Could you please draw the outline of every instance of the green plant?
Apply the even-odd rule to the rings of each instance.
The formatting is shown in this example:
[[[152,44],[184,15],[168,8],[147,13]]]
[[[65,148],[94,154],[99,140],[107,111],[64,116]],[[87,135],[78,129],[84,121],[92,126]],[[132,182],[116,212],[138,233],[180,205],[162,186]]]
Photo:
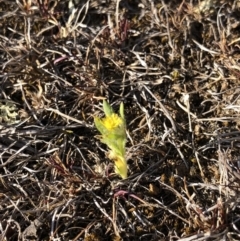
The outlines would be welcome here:
[[[103,108],[105,115],[105,117],[101,119],[97,117],[94,118],[95,125],[98,130],[101,134],[100,140],[109,147],[110,150],[108,158],[114,161],[115,173],[119,175],[124,179],[127,178],[127,163],[125,157],[126,132],[126,126],[124,114],[124,107],[123,103],[120,104],[119,115],[115,113],[110,105],[104,100],[103,103]]]

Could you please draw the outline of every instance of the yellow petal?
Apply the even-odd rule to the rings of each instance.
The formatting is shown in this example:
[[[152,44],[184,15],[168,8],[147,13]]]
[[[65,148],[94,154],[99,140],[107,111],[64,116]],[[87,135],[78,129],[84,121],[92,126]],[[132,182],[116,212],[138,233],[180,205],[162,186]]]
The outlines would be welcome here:
[[[109,116],[102,119],[102,122],[105,128],[110,131],[113,130],[122,124],[123,124],[123,122],[122,118],[120,118],[117,114],[113,113],[115,114],[112,114]]]

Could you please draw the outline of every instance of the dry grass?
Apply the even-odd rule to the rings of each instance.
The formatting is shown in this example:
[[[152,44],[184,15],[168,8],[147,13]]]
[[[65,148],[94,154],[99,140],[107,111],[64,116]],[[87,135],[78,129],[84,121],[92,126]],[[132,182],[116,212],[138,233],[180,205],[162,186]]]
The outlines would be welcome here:
[[[200,240],[240,240],[240,83],[239,48],[240,8],[239,1],[189,0],[177,1],[139,1],[135,0],[101,1],[95,0],[73,1],[28,0],[6,1],[0,0],[0,114],[0,240],[54,240],[90,241],[111,240],[179,240],[183,241]],[[122,100],[125,106],[128,132],[128,154],[129,178],[121,181],[113,172],[113,168],[106,155],[106,147],[95,138],[98,133],[93,124],[93,116],[101,114],[101,102],[106,97],[115,109]]]

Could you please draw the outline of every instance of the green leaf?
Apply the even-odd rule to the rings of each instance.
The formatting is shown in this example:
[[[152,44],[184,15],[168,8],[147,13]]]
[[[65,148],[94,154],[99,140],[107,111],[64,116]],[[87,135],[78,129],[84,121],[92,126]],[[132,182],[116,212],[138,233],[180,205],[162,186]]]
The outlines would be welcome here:
[[[124,106],[123,102],[121,102],[119,110],[120,115],[125,122],[124,111]]]
[[[106,100],[103,100],[103,108],[104,112],[107,117],[114,113],[114,112],[111,106],[110,106]]]
[[[125,155],[125,145],[126,141],[125,139],[115,138],[113,137],[115,136],[110,136],[106,137],[102,136],[101,142],[102,142],[108,146],[112,151],[118,155],[122,156],[123,158]]]
[[[106,129],[102,122],[100,118],[96,117],[94,117],[94,123],[99,132],[103,135],[105,133],[105,129]]]
[[[115,173],[119,175],[124,179],[128,178],[127,177],[127,164],[126,160],[121,158],[117,158],[115,161],[114,165],[115,164],[114,168],[115,166]]]

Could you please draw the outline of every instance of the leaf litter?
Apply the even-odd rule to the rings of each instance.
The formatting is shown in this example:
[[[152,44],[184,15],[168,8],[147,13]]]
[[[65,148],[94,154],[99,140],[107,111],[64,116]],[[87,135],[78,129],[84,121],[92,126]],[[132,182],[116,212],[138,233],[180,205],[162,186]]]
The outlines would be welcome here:
[[[7,122],[13,113],[1,106],[0,143],[0,240],[157,240],[240,240],[240,201],[239,197],[240,169],[240,89],[239,44],[240,8],[239,1],[213,0],[137,1],[133,0],[101,1],[96,0],[74,1],[25,0],[21,1],[0,1],[0,62],[1,74],[0,103],[15,103],[14,112],[18,122]],[[115,174],[112,163],[108,160],[106,147],[95,137],[98,133],[93,123],[94,117],[101,115],[102,99],[107,99],[115,111],[124,102],[128,141],[126,147],[128,163],[128,178],[123,181]]]

